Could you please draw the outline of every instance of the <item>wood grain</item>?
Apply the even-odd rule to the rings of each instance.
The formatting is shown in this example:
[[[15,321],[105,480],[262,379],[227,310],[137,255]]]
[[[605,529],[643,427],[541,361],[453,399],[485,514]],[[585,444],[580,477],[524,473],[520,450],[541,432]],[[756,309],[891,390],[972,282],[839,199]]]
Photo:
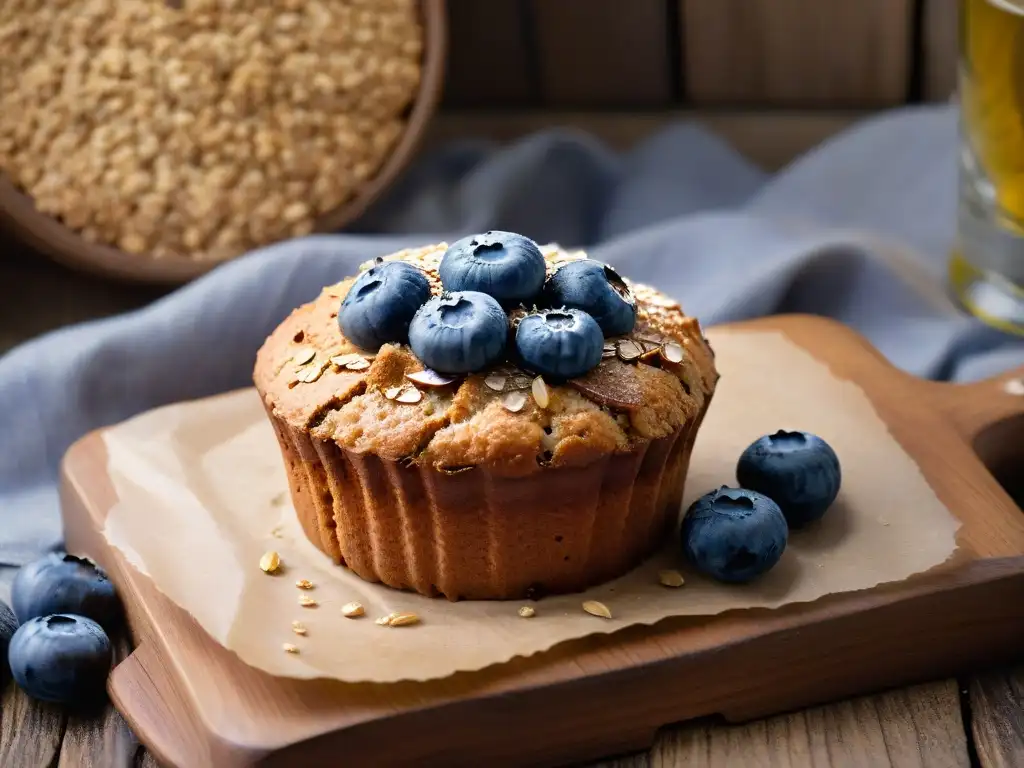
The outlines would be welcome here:
[[[663,730],[651,751],[586,763],[584,768],[729,768],[740,765],[767,765],[783,768],[911,767],[946,768],[968,765],[967,748],[968,737],[961,721],[956,680],[946,680],[771,718],[743,725],[680,725]],[[123,720],[110,708],[94,720],[83,720],[78,734],[72,738],[70,722],[63,741],[58,766],[101,768],[120,766],[161,768],[153,755],[131,740],[117,739],[119,747],[111,750],[108,723]],[[986,707],[975,714],[976,722],[997,711],[998,720],[990,727],[1024,728],[1019,696],[996,710]],[[984,768],[999,768],[1021,764],[1021,743],[1018,739],[1013,750],[994,758],[988,749],[982,756]],[[4,765],[10,768],[28,768],[34,764],[23,760]],[[50,742],[50,734],[39,733],[40,741]],[[31,760],[36,750],[29,749],[26,758]]]
[[[956,83],[958,48],[958,13],[960,0],[924,0],[921,47],[922,53],[921,71],[922,83],[922,97],[929,101],[940,101],[948,99],[955,91]]]
[[[78,715],[69,717],[61,747],[58,768],[131,768],[135,763],[140,746],[121,716],[113,707],[108,707],[101,715],[85,716]]]
[[[504,113],[466,110],[450,110],[435,117],[424,141],[424,147],[435,148],[447,141],[468,137],[487,139],[501,143],[512,141],[534,132],[557,126],[586,132],[617,150],[626,150],[656,132],[672,124],[693,121],[714,132],[755,163],[769,170],[779,169],[802,153],[865,117],[868,113],[825,110],[802,110],[790,112],[726,111],[694,109],[618,112],[590,110],[517,110]]]
[[[827,767],[842,768],[911,768],[956,768],[969,765],[966,737],[962,725],[956,680],[949,680],[868,697],[864,697],[733,727],[711,726],[684,727],[662,734],[651,752],[651,767],[684,766],[691,768],[728,768],[741,765],[768,765],[779,768]]]
[[[5,290],[0,306],[0,353],[19,343],[42,333],[67,325],[138,308],[164,294],[163,290],[140,286],[122,285],[66,269],[0,232],[0,285],[17,286],[17,290]]]
[[[670,61],[666,6],[665,0],[631,0],[628,7],[618,0],[532,0],[531,8],[534,21],[542,104],[552,107],[639,107],[666,106],[673,101],[671,75],[675,62]]]
[[[85,714],[72,714],[68,716],[61,746],[58,768],[133,768],[141,746],[119,713],[108,703],[99,713]],[[126,636],[114,640],[114,662],[119,663],[131,653],[131,645]]]
[[[0,766],[51,766],[57,764],[68,716],[60,707],[38,703],[32,700],[12,682],[7,685],[0,702]]]
[[[62,493],[67,545],[104,563],[124,597],[141,647],[114,673],[109,687],[131,725],[148,742],[179,751],[175,765],[242,765],[262,755],[270,766],[325,759],[342,745],[353,761],[372,755],[375,765],[405,764],[428,755],[443,756],[446,765],[472,765],[485,749],[491,766],[578,760],[630,752],[651,745],[659,725],[720,712],[736,722],[927,678],[1017,654],[1024,627],[1024,518],[968,447],[973,435],[1005,411],[977,403],[997,401],[1024,414],[1024,400],[1003,398],[991,382],[962,387],[926,383],[895,371],[866,341],[838,323],[806,317],[780,317],[745,323],[744,328],[777,329],[824,360],[838,376],[860,384],[893,434],[916,460],[938,496],[962,519],[958,553],[948,564],[907,582],[772,611],[736,612],[713,618],[670,621],[564,645],[534,657],[436,681],[375,686],[275,679],[241,664],[111,550],[105,549],[98,531],[114,498],[104,472],[103,440],[94,434],[72,448],[65,461]],[[913,740],[905,722],[895,731],[875,729],[872,743],[895,751]],[[898,704],[872,710],[861,703],[844,715],[864,723],[897,717]],[[839,721],[826,710],[806,727],[811,735]]]
[[[908,93],[911,52],[912,0],[858,0],[854,2],[825,2],[818,0],[681,0],[683,29],[683,74],[689,99],[696,104],[713,104],[792,106],[879,106],[903,103]]]
[[[973,677],[969,685],[969,698],[972,717],[972,734],[979,760],[984,768],[1015,768],[1024,764],[1024,666],[1007,670],[995,671]]]
[[[534,54],[529,42],[526,9],[522,0],[447,0],[449,32],[448,54],[443,102],[447,105],[478,108],[520,106],[536,104],[538,100]]]

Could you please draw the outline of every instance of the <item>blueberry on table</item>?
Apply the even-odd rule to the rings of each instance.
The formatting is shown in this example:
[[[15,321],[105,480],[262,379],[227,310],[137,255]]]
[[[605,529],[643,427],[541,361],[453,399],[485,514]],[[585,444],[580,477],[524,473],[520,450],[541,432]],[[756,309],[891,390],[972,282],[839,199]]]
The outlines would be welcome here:
[[[427,367],[439,372],[450,374],[467,373],[484,369],[503,357],[508,337],[508,317],[496,300],[487,294],[471,291],[464,291],[433,298],[424,304],[414,317],[409,329],[409,343],[414,353]]]
[[[380,262],[364,272],[355,280],[340,306],[337,319],[341,331],[346,338],[363,349],[376,350],[386,343],[405,343],[408,339],[409,325],[416,312],[431,296],[430,285],[424,273],[408,263],[398,261]]]
[[[443,256],[439,268],[439,274],[445,291],[478,291],[492,296],[505,306],[530,302],[538,296],[543,286],[546,273],[546,262],[536,243],[527,237],[515,233],[499,231],[490,231],[461,239],[450,246]]]
[[[598,365],[602,358],[604,337],[596,321],[588,314],[576,309],[563,308],[538,312],[526,316],[519,322],[515,337],[517,353],[523,365],[530,370],[556,380],[571,379],[582,375]]]
[[[838,457],[828,443],[818,436],[805,432],[780,431],[763,436],[749,446],[739,458],[736,472],[739,485],[759,492],[770,497],[779,505],[790,527],[799,528],[822,517],[837,497],[841,483],[841,472]]]
[[[565,306],[579,309],[588,313],[595,319],[606,336],[624,335],[633,330],[636,321],[637,307],[633,294],[622,278],[610,267],[598,261],[584,259],[570,262],[559,268],[548,281],[545,287],[545,304],[555,307]]]
[[[90,618],[110,630],[121,617],[121,608],[114,586],[103,570],[89,560],[67,554],[51,553],[20,568],[12,584],[12,605],[19,622],[23,623],[35,617],[58,613],[70,613]]]
[[[12,675],[19,686],[31,697],[43,701],[61,704],[87,704],[100,698],[105,690],[105,683],[112,664],[112,650],[110,640],[100,625],[90,619],[70,614],[56,614],[43,617],[36,617],[21,625],[11,640],[8,655]]]
[[[759,493],[744,488],[729,488],[724,486],[704,495],[692,504],[684,517],[680,532],[683,554],[700,572],[722,582],[733,583],[749,582],[772,568],[780,559],[788,541],[788,527],[782,512],[773,500]]]

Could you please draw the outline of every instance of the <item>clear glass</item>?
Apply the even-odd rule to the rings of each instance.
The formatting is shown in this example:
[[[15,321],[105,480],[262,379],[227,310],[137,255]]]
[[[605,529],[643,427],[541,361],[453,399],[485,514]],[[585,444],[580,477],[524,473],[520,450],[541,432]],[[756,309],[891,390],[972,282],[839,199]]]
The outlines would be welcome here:
[[[961,0],[959,81],[960,119],[959,198],[957,241],[948,267],[951,289],[967,309],[990,324],[1010,332],[1024,334],[1024,0]]]

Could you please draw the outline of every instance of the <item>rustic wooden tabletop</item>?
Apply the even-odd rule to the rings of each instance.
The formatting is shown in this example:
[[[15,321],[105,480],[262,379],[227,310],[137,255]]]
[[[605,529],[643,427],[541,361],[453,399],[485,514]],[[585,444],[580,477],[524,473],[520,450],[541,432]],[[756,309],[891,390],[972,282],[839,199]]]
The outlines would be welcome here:
[[[606,766],[839,766],[943,768],[947,766],[1007,767],[1024,765],[1024,666],[939,681],[831,704],[737,726],[702,722],[664,728],[650,753],[607,759]],[[11,683],[0,697],[0,766],[15,768],[45,766],[68,768],[157,765],[113,708],[82,716],[33,702]],[[157,289],[109,285],[70,273],[0,240],[0,352],[43,331],[73,322],[141,307],[161,294]],[[128,653],[128,641],[120,640],[120,654]],[[0,599],[6,591],[0,584]]]
[[[969,767],[1002,768],[1024,765],[1024,667],[935,682],[845,701],[736,726],[713,723],[689,724],[664,728],[651,751],[645,754],[611,757],[598,765],[610,768],[682,767],[693,768],[738,768],[742,766],[876,768],[887,766],[925,768]],[[33,702],[11,683],[0,698],[0,765],[9,768],[56,766],[63,768],[110,768],[158,765],[135,738],[114,708],[90,715],[69,715],[58,709]]]

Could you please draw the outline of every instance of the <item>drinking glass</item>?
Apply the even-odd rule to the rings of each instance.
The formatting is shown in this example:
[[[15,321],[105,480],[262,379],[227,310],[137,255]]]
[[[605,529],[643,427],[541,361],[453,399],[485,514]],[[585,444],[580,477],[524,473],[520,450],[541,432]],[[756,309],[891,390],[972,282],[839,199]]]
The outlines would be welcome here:
[[[965,308],[983,320],[1006,331],[1024,334],[1024,0],[960,0],[960,51],[958,77],[960,109],[960,135],[957,239],[949,264],[950,287]]]

